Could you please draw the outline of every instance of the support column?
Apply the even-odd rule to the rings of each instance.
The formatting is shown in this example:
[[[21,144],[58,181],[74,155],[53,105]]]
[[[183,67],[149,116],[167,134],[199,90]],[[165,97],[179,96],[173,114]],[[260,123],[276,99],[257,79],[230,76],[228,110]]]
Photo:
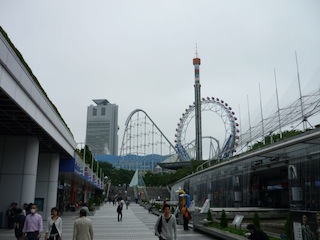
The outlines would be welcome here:
[[[24,203],[34,202],[35,194],[38,163],[39,147],[39,141],[36,137],[28,136],[0,136],[0,192],[6,194],[1,194],[0,203],[0,207],[1,211],[5,212],[12,202],[16,202],[20,208]]]
[[[48,199],[47,204],[48,202],[47,209],[47,217],[50,216],[51,213],[50,212],[52,207],[58,207],[57,202],[58,181],[59,173],[59,154],[51,154],[50,169],[49,177],[48,182]]]
[[[85,183],[84,190],[84,197],[83,202],[86,203],[88,202],[88,196],[87,198],[88,194],[88,188],[87,183]]]
[[[52,207],[58,207],[57,204],[58,179],[59,171],[59,153],[41,153],[39,157],[39,164],[37,182],[36,197],[39,203],[39,213],[43,215],[41,216],[45,219],[49,217]]]
[[[35,197],[36,185],[36,181],[38,165],[39,149],[39,143],[38,139],[29,137],[27,139],[27,145],[25,153],[25,159],[23,172],[22,177],[22,182],[20,206],[24,203],[29,203],[34,202]]]
[[[72,180],[71,187],[71,203],[75,205],[76,205],[77,201],[76,194],[77,188],[76,183],[74,175]]]

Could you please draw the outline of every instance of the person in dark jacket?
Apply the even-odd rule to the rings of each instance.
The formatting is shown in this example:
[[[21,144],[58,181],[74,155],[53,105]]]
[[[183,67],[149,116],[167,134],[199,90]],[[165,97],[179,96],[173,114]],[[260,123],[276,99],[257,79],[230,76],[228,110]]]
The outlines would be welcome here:
[[[117,209],[118,217],[118,221],[122,221],[122,214],[123,204],[120,200],[120,204],[119,202]]]
[[[253,224],[249,224],[248,223],[247,228],[251,234],[248,237],[248,239],[255,240],[269,240],[269,238],[266,233],[261,230],[262,229],[257,229]]]
[[[10,229],[14,229],[15,218],[17,217],[17,203],[11,203],[10,207],[7,211],[8,224],[8,228]]]
[[[24,238],[23,233],[23,229],[25,221],[26,216],[23,213],[22,209],[18,208],[17,210],[17,214],[18,214],[16,218],[15,219],[15,236],[17,239],[18,240],[23,240]]]

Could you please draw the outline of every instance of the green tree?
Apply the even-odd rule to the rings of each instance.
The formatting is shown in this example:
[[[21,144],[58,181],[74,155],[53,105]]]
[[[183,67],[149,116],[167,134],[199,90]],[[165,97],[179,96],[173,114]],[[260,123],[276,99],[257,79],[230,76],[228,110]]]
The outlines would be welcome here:
[[[196,168],[204,161],[201,161],[191,160],[189,166],[185,167],[179,169],[174,172],[168,173],[154,173],[150,171],[147,172],[144,177],[144,181],[147,187],[148,186],[164,186],[172,184],[180,179],[189,175],[196,171]]]
[[[106,162],[99,161],[99,168],[101,168],[103,173],[104,173],[104,176],[107,176],[109,180],[111,180],[112,185],[116,186],[126,184],[128,185],[130,182],[134,174],[134,171],[127,170],[123,169],[115,169],[110,163]]]
[[[257,212],[254,213],[253,223],[256,228],[260,228],[261,226],[260,225],[260,221],[259,216]]]
[[[207,213],[207,219],[208,221],[212,221],[213,219],[212,218],[212,214],[210,210],[210,208]]]
[[[258,149],[262,147],[270,144],[274,142],[280,141],[283,139],[287,139],[293,137],[302,133],[302,131],[298,130],[289,130],[291,131],[286,131],[282,132],[282,139],[279,133],[273,134],[266,136],[265,136],[264,140],[265,144],[262,142],[258,142],[253,145],[250,149],[251,150],[253,150]]]
[[[286,222],[285,225],[285,231],[286,239],[292,239],[292,231],[291,224],[291,220],[290,211],[287,216]]]
[[[148,186],[155,186],[154,183],[154,179],[153,179],[155,174],[150,171],[148,171],[144,176],[144,181],[147,187]]]
[[[228,227],[228,219],[227,221],[225,210],[222,210],[220,221],[220,225],[223,229],[224,228]]]

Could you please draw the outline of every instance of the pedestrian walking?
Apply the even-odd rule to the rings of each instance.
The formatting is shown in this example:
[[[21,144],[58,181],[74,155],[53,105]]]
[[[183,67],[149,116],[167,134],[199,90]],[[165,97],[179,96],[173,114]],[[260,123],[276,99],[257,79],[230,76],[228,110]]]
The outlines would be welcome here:
[[[7,211],[8,228],[10,229],[14,229],[15,217],[16,219],[17,213],[17,203],[11,203],[10,207]]]
[[[118,205],[117,209],[118,217],[118,221],[122,221],[122,217],[123,203],[121,200],[120,203]]]
[[[75,220],[74,224],[73,235],[73,240],[92,240],[93,238],[93,229],[92,220],[88,218],[87,219],[87,214],[86,210],[82,209],[81,211],[80,209],[80,216],[79,218]]]
[[[302,235],[303,240],[316,240],[316,236],[314,234],[311,230],[310,226],[308,224],[308,220],[306,215],[302,215],[302,221],[301,225]]]
[[[22,211],[24,216],[26,216],[27,215],[28,205],[29,204],[25,203],[24,202]]]
[[[51,216],[48,218],[47,223],[47,229],[45,237],[45,240],[61,240],[62,236],[62,220],[60,216],[59,218],[59,210],[57,207],[53,207],[51,210]]]
[[[176,220],[175,216],[171,213],[170,207],[168,204],[164,204],[163,207],[163,211],[164,213],[160,215],[155,225],[155,235],[159,237],[159,240],[176,240],[177,238],[177,231]]]
[[[184,230],[189,230],[189,226],[188,225],[191,218],[190,212],[188,210],[187,206],[185,205],[184,204],[181,210],[181,212],[183,216],[183,222]]]
[[[30,214],[27,215],[25,221],[24,227],[23,228],[23,232],[25,235],[25,240],[38,240],[40,237],[40,235],[43,230],[43,222],[42,217],[41,215],[37,213],[37,208],[36,204],[32,204],[30,210]]]
[[[252,224],[248,224],[247,227],[248,231],[249,229],[250,235],[249,234],[248,239],[255,240],[269,240],[269,238],[266,233],[261,230],[262,229],[258,229]]]
[[[83,203],[80,209],[80,210],[84,209],[86,211],[87,215],[88,217],[89,215],[89,211],[90,213],[88,206],[88,204],[87,203]]]
[[[17,239],[18,240],[23,240],[24,237],[23,230],[24,225],[26,216],[24,214],[22,209],[20,208],[18,208],[16,213],[18,214],[15,220],[15,236]]]

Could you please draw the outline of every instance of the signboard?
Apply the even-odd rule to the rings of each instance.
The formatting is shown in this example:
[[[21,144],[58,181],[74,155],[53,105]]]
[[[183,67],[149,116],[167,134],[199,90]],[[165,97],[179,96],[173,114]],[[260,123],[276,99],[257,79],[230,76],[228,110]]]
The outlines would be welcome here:
[[[210,205],[209,199],[206,199],[201,209],[200,213],[207,213],[209,211]]]
[[[290,188],[292,189],[292,201],[302,201],[303,197],[302,199],[302,191],[301,187],[294,187]]]
[[[297,240],[303,240],[302,236],[302,232],[301,223],[297,222],[293,222],[293,227],[294,239]]]
[[[34,203],[36,204],[38,211],[43,211],[44,209],[44,198],[35,198],[35,202]]]
[[[195,202],[193,199],[190,204],[189,209],[190,212],[194,212],[195,210]]]
[[[235,226],[240,227],[243,219],[245,217],[241,215],[236,215],[233,220],[232,225]]]

